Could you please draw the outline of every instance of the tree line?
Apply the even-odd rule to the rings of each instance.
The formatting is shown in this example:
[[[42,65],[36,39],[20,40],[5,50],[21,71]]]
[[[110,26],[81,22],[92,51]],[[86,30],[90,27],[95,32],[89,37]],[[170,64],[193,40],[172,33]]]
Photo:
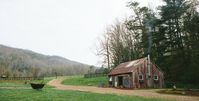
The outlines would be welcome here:
[[[130,1],[127,6],[132,10],[132,15],[123,22],[118,21],[107,28],[106,33],[104,33],[103,38],[101,38],[99,47],[98,54],[104,57],[104,61],[109,69],[116,67],[118,64],[140,58],[145,57],[149,54],[151,55],[151,59],[164,71],[166,81],[170,81],[184,83],[195,84],[199,84],[199,22],[199,10],[198,6],[199,2],[196,0],[163,0],[164,4],[153,10],[148,7],[140,6],[138,2]]]
[[[0,77],[4,76],[7,77],[37,77],[50,76],[54,76],[59,75],[57,76],[70,75],[79,75],[87,73],[89,69],[89,65],[84,64],[73,61],[57,56],[49,56],[36,53],[31,51],[13,48],[1,45],[0,46]]]
[[[58,63],[53,63],[53,61],[49,62],[51,63],[46,63],[45,60],[42,60],[34,61],[34,59],[24,58],[24,56],[18,57],[12,60],[13,57],[11,56],[4,56],[4,58],[0,58],[0,77],[4,76],[7,77],[39,77],[54,76],[75,75],[79,75],[87,73],[88,69],[89,66],[81,64],[76,63],[78,64],[69,63],[65,64],[57,62]],[[23,58],[25,59],[22,59]]]

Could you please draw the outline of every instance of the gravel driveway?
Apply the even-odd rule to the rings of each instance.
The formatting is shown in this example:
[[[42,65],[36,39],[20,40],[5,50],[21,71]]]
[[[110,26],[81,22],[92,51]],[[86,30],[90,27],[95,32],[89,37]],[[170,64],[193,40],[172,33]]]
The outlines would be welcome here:
[[[136,96],[148,98],[152,98],[165,99],[169,100],[184,101],[199,101],[199,97],[193,96],[186,96],[176,95],[160,94],[155,92],[157,91],[153,89],[149,90],[127,90],[112,88],[102,88],[91,86],[80,86],[64,85],[60,83],[65,79],[63,78],[58,78],[60,79],[55,79],[49,82],[48,85],[53,86],[57,89],[62,90],[68,90],[83,91],[96,93],[109,94],[125,95]]]

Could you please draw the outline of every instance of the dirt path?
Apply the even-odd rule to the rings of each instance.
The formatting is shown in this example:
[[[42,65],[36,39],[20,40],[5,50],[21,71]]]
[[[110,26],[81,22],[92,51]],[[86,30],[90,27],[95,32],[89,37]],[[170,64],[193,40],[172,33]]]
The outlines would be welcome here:
[[[106,94],[110,94],[125,95],[136,96],[150,98],[156,98],[172,100],[181,101],[199,101],[199,97],[185,96],[176,95],[160,94],[155,92],[155,90],[126,90],[111,88],[102,88],[90,86],[80,86],[64,85],[60,83],[65,79],[63,78],[58,78],[60,79],[55,79],[49,82],[48,85],[53,86],[57,89],[64,90],[71,90],[82,91],[98,93]]]

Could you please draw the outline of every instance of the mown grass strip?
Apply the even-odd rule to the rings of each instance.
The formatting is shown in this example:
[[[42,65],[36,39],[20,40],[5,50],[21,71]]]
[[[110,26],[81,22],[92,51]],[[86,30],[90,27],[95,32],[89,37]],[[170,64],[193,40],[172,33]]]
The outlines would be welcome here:
[[[43,88],[45,89],[37,91],[39,90],[27,89],[0,89],[0,100],[5,101],[165,101],[167,100],[154,99],[150,99],[138,97],[132,96],[123,96],[108,94],[100,94],[87,92],[73,91],[68,91],[58,90],[47,88]]]
[[[69,85],[76,85],[91,86],[97,86],[101,84],[108,85],[108,77],[104,76],[105,77],[97,77],[89,78],[85,78],[82,76],[75,76],[71,77],[66,77],[66,78],[62,83],[62,84]]]

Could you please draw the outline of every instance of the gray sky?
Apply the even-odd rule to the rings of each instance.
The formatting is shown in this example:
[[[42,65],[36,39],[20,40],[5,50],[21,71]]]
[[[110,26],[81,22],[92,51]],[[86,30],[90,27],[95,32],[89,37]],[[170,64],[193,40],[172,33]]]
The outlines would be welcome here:
[[[98,39],[104,32],[107,26],[115,22],[116,19],[122,20],[130,15],[130,10],[126,7],[126,3],[131,0],[0,0],[0,44],[6,45],[18,48],[26,49],[34,51],[40,53],[48,55],[56,55],[60,56],[76,61],[93,65],[98,65],[99,58],[94,53],[96,48],[95,43],[96,45]],[[145,1],[140,3],[143,5],[148,5],[148,1],[154,6],[159,0],[135,0],[138,1]]]

